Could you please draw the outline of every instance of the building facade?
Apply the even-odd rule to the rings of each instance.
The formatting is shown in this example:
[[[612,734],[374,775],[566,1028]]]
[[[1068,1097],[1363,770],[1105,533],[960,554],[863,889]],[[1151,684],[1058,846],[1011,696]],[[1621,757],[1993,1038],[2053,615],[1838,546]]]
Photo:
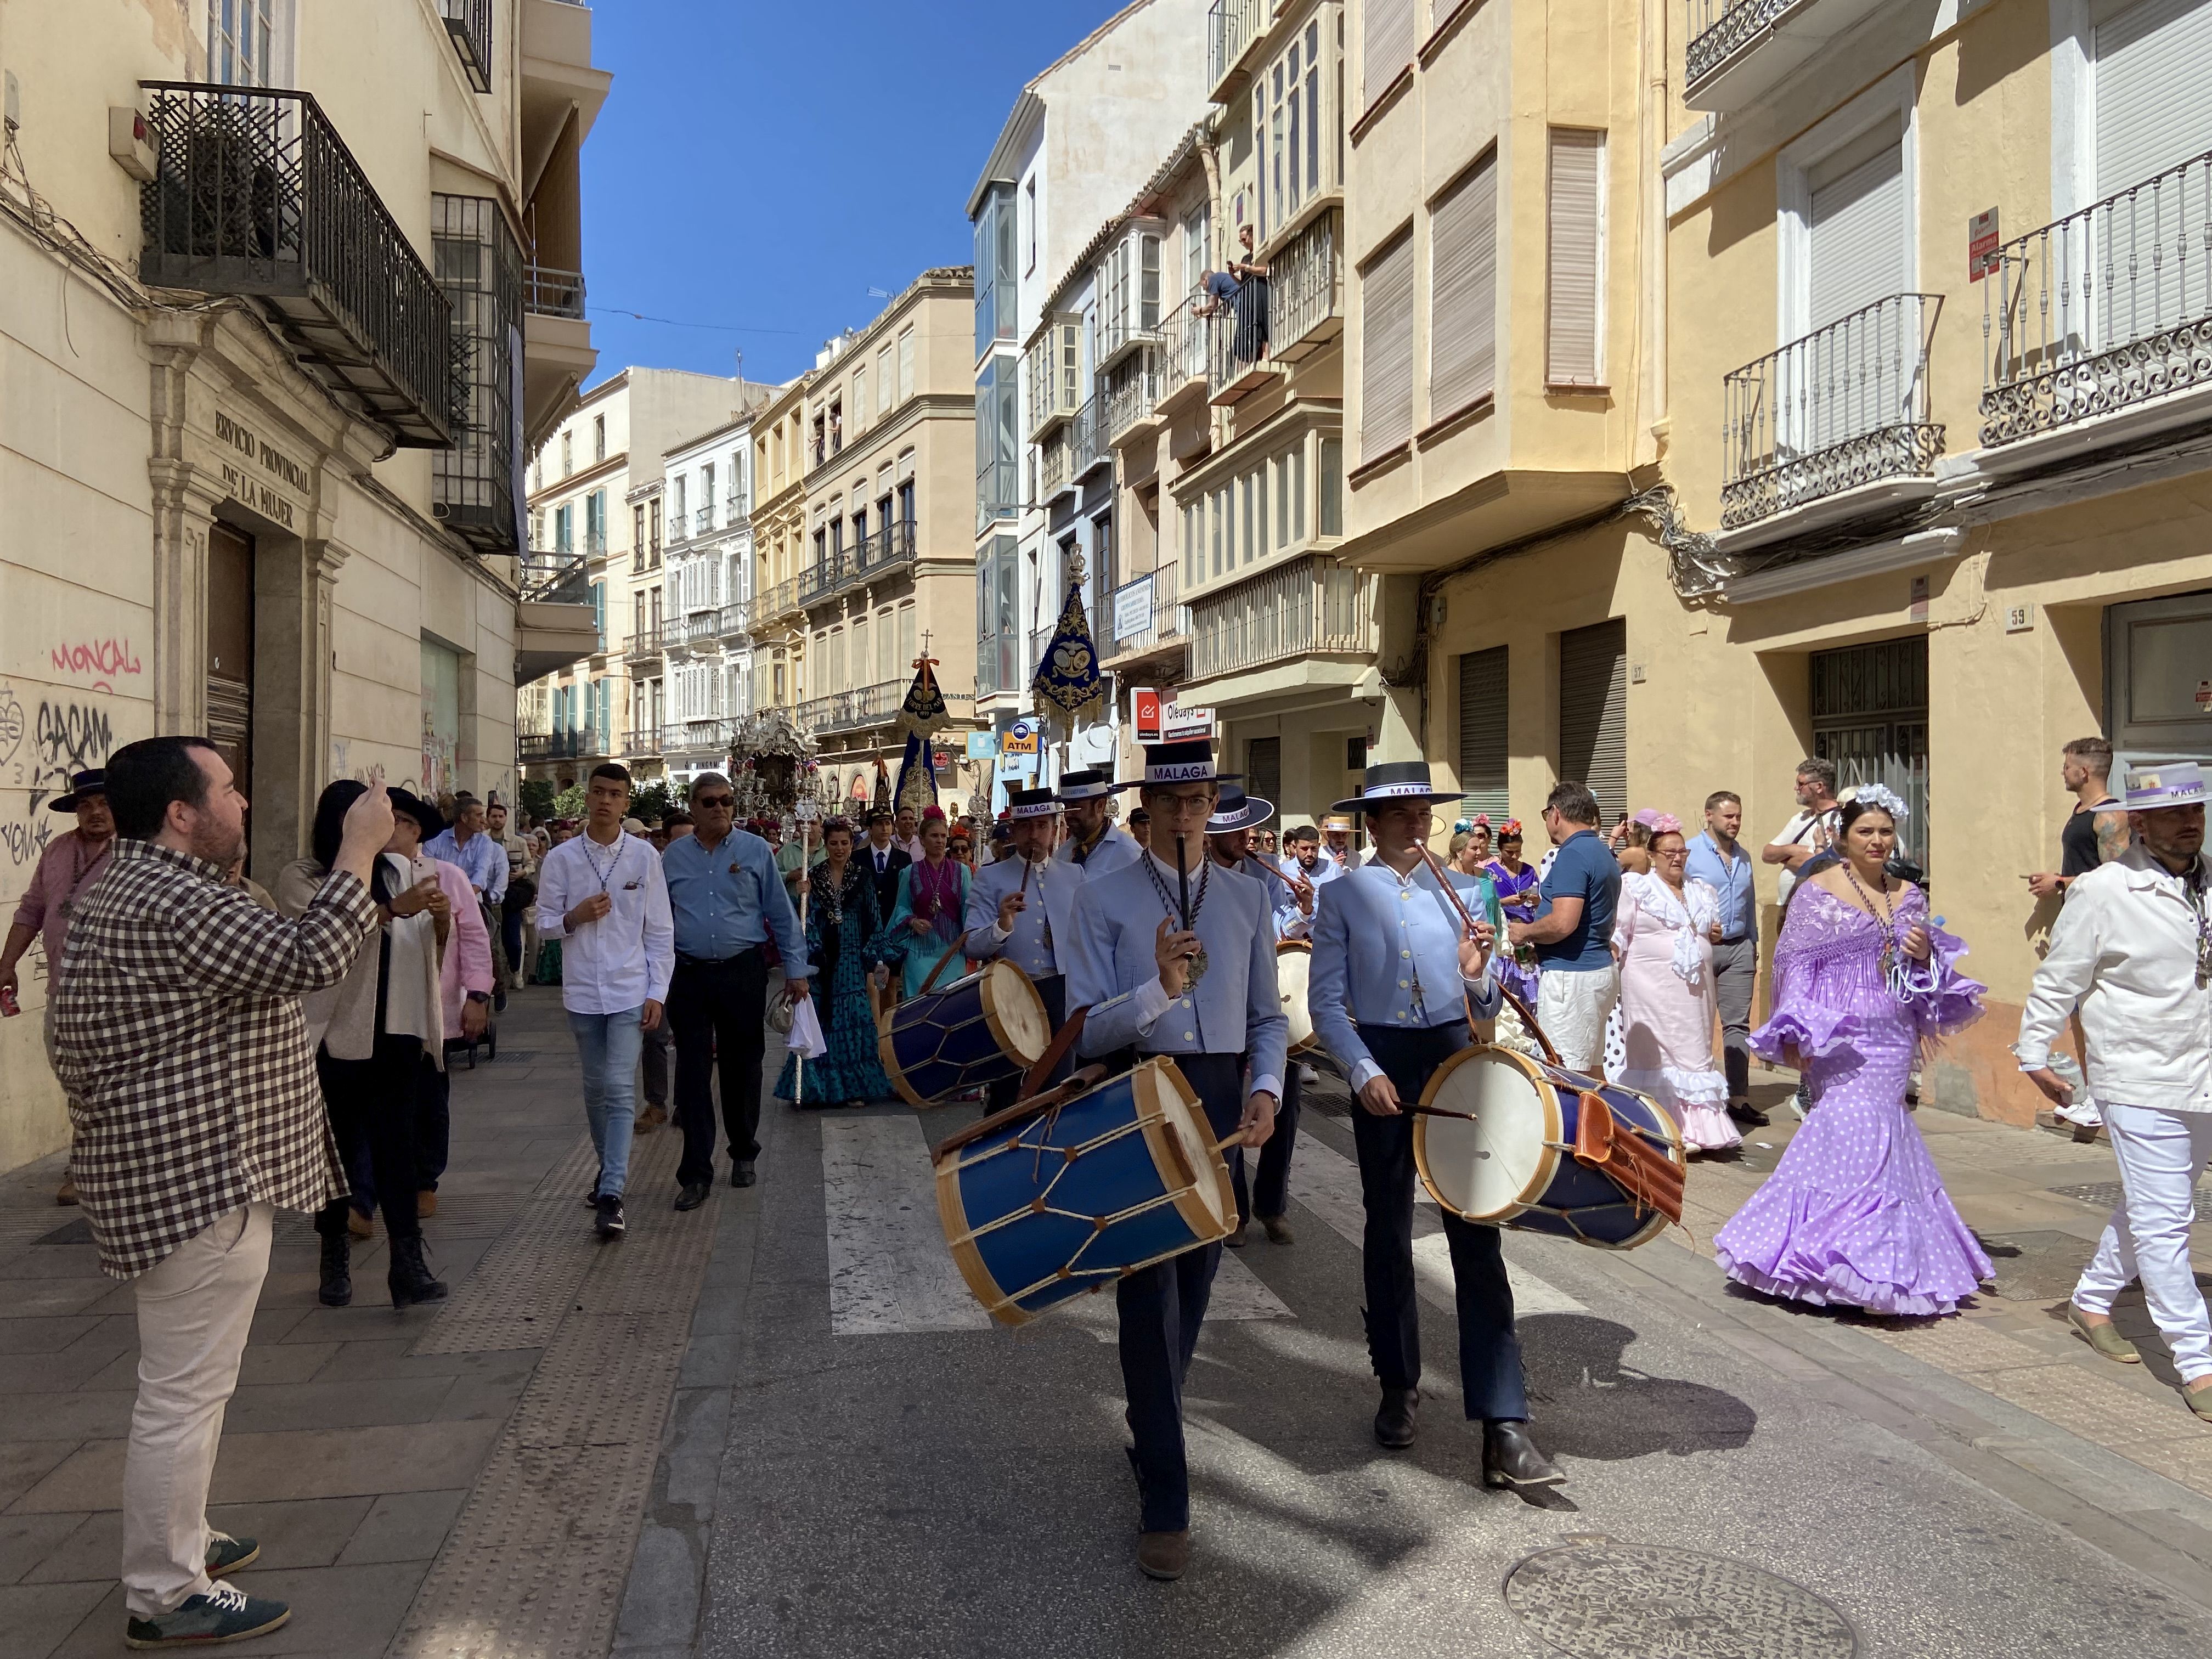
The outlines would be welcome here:
[[[591,10],[528,0],[490,0],[448,20],[434,8],[376,9],[131,0],[88,29],[77,7],[9,7],[0,43],[10,177],[0,189],[0,343],[10,394],[0,413],[0,488],[14,535],[0,544],[0,811],[13,893],[64,822],[46,808],[71,773],[151,732],[204,732],[219,744],[252,802],[252,867],[264,876],[301,852],[320,789],[374,767],[425,788],[512,789],[516,676],[581,647],[580,611],[525,591],[520,459],[564,411],[593,361],[581,297],[579,155],[610,82],[591,62]],[[67,1139],[66,1115],[41,1054],[37,1016],[0,1023],[0,1168],[45,1154]],[[46,965],[33,954],[24,972],[26,1008],[43,1006]]]
[[[805,632],[805,692],[796,717],[816,738],[823,790],[851,805],[872,800],[880,778],[894,782],[905,742],[892,729],[920,657],[930,656],[950,713],[963,723],[973,714],[975,661],[969,629],[975,610],[969,462],[975,449],[971,368],[963,347],[975,301],[966,267],[927,270],[865,327],[833,341],[795,404],[804,410],[804,555],[795,599]],[[968,763],[957,732],[939,740],[940,751],[957,760],[940,781],[957,790],[957,768]]]
[[[741,400],[741,383],[735,379],[632,366],[592,387],[539,448],[530,466],[528,506],[533,580],[592,606],[594,650],[524,686],[518,702],[519,758],[524,777],[565,788],[580,781],[601,761],[621,759],[647,779],[661,772],[659,725],[636,725],[635,685],[665,680],[665,658],[659,633],[634,669],[629,659],[632,634],[665,586],[664,562],[675,537],[675,514],[684,514],[684,544],[696,540],[690,479],[657,503],[651,485],[662,480],[666,452],[689,436],[728,423]]]
[[[736,724],[750,711],[753,657],[750,629],[755,563],[750,522],[752,447],[750,408],[765,402],[772,388],[749,386],[742,389],[748,411],[669,453],[658,495],[670,505],[671,537],[663,579],[633,599],[635,613],[629,655],[634,728],[654,732],[667,776],[682,788],[701,772],[726,769]],[[656,651],[664,664],[662,674],[651,672]],[[684,510],[680,522],[673,516],[679,501]]]
[[[1091,536],[1103,519],[1111,537],[1113,469],[1093,437],[1085,440],[1079,489],[1048,489],[1043,465],[1065,403],[1068,420],[1094,396],[1092,322],[1054,308],[1090,301],[1091,263],[1083,253],[1102,224],[1122,210],[1161,162],[1161,135],[1183,132],[1206,109],[1206,0],[1136,0],[1030,82],[1018,99],[967,204],[976,248],[974,311],[975,567],[978,716],[1001,736],[1032,707],[1029,684],[1065,597],[1070,551],[1085,557],[1085,595],[1097,594]],[[1041,339],[1051,319],[1067,352],[1049,383],[1051,418],[1042,424],[1024,380],[1024,349]],[[1111,720],[1097,734],[1053,745],[1040,759],[1047,779],[1061,766],[1109,763],[1116,738]],[[1077,453],[1066,440],[1056,453],[1069,459]]]

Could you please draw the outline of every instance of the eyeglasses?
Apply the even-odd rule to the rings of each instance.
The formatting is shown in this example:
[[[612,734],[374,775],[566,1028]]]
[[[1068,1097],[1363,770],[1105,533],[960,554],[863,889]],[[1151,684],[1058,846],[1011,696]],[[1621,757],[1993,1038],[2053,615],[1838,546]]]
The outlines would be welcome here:
[[[702,810],[727,809],[734,805],[734,797],[726,795],[706,796],[695,798],[694,804],[695,808]]]

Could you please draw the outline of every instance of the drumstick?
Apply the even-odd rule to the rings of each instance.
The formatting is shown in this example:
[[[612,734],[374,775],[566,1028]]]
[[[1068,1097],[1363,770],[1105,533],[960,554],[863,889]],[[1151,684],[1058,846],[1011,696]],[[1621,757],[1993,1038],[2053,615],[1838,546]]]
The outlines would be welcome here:
[[[1559,1064],[1558,1052],[1536,1020],[1533,1012],[1522,999],[1504,984],[1502,976],[1497,981],[1504,1000],[1513,1008],[1527,1030],[1534,1036],[1549,1061]],[[1425,845],[1418,849],[1433,870],[1438,882],[1471,937],[1474,923],[1470,914],[1457,896],[1439,860]]]

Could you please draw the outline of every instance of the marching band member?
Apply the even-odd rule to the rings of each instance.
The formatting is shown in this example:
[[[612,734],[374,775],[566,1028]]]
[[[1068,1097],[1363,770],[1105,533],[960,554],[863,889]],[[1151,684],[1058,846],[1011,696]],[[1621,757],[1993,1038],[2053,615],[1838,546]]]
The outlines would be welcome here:
[[[1238,784],[1224,784],[1206,830],[1209,854],[1218,866],[1259,882],[1270,896],[1275,940],[1308,938],[1314,901],[1313,885],[1285,877],[1268,858],[1253,850],[1254,827],[1273,815],[1273,803],[1245,795]],[[1249,1220],[1256,1214],[1271,1242],[1286,1246],[1295,1240],[1285,1218],[1289,1167],[1302,1099],[1302,1066],[1287,1066],[1274,1131],[1259,1153],[1257,1173],[1248,1185],[1241,1164],[1235,1178],[1239,1226],[1224,1243],[1242,1249]]]
[[[1336,807],[1364,812],[1376,856],[1321,890],[1309,989],[1319,1039],[1344,1066],[1358,1102],[1352,1116],[1365,1212],[1364,1265],[1369,1348],[1382,1395],[1373,1431],[1384,1448],[1402,1449],[1413,1441],[1421,1366],[1412,1239],[1415,1170],[1410,1114],[1438,1064],[1469,1044],[1468,1003],[1478,1018],[1492,1018],[1502,1003],[1493,956],[1494,927],[1483,918],[1480,883],[1453,874],[1451,884],[1476,920],[1470,936],[1422,852],[1432,823],[1431,805],[1461,798],[1433,788],[1425,763],[1381,763],[1368,769],[1361,795]],[[1483,1423],[1485,1484],[1522,1487],[1557,1484],[1565,1478],[1527,1434],[1528,1406],[1510,1291],[1497,1229],[1471,1224],[1447,1211],[1443,1217],[1455,1282],[1465,1415]]]
[[[1144,849],[1127,830],[1112,823],[1109,810],[1114,793],[1129,786],[1110,782],[1106,773],[1092,769],[1069,771],[1061,775],[1057,798],[1065,808],[1066,838],[1054,855],[1057,861],[1074,865],[1091,878],[1138,864]]]
[[[1255,883],[1216,869],[1206,855],[1205,830],[1219,788],[1210,740],[1148,745],[1142,799],[1152,819],[1152,846],[1135,864],[1089,879],[1080,891],[1069,1003],[1089,1011],[1079,1046],[1091,1057],[1133,1044],[1142,1056],[1170,1056],[1200,1099],[1215,1137],[1243,1136],[1226,1153],[1234,1169],[1242,1165],[1242,1149],[1267,1142],[1281,1093],[1287,1024],[1278,1000],[1267,896]],[[1121,1279],[1117,1285],[1121,1355],[1141,1510],[1137,1565],[1150,1577],[1179,1578],[1188,1558],[1188,1486],[1182,1419],[1182,1389],[1220,1258],[1218,1245],[1206,1245]]]
[[[975,961],[1002,957],[1028,974],[1042,1000],[1052,1031],[1056,1035],[1066,1018],[1066,958],[1076,930],[1076,899],[1085,879],[1080,872],[1051,859],[1061,807],[1050,789],[1009,791],[1006,819],[1012,831],[1011,851],[975,872],[966,907],[967,955]],[[990,1085],[988,1109],[996,1112],[1013,1104],[1022,1079],[1013,1077]]]

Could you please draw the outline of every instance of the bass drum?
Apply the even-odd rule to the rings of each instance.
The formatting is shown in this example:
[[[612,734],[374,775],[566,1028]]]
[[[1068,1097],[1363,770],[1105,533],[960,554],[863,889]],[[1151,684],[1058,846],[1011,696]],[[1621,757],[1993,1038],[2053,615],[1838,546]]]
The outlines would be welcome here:
[[[1283,1011],[1288,1021],[1288,1054],[1297,1055],[1316,1048],[1318,1040],[1310,1014],[1309,998],[1311,946],[1308,940],[1279,940],[1276,958],[1278,991]]]

